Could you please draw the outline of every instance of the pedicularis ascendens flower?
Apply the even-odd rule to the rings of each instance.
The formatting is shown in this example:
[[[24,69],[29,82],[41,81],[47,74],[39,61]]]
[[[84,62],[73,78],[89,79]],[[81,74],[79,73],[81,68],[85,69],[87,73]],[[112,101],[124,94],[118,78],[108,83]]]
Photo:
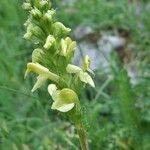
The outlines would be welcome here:
[[[23,3],[23,8],[29,12],[28,20],[24,23],[27,30],[24,36],[25,39],[30,40],[33,45],[34,49],[32,55],[32,62],[27,63],[27,69],[25,74],[25,78],[29,72],[37,73],[37,81],[33,87],[32,92],[41,87],[46,81],[50,83],[48,87],[48,91],[54,101],[51,108],[58,111],[66,113],[72,121],[77,122],[81,119],[81,109],[79,99],[78,97],[80,89],[87,83],[94,87],[95,85],[90,75],[91,71],[89,67],[90,61],[88,56],[85,57],[83,64],[81,68],[72,64],[72,60],[76,46],[76,42],[72,40],[69,36],[71,29],[66,27],[60,22],[55,21],[54,17],[56,12],[55,10],[51,8],[51,4],[50,0],[26,0],[24,4]]]

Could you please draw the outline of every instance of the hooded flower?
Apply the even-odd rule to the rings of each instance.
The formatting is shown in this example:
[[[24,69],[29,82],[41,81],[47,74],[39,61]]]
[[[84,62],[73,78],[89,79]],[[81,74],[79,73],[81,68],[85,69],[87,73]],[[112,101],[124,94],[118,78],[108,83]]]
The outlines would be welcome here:
[[[59,76],[51,72],[45,67],[37,63],[28,63],[27,65],[27,69],[25,74],[25,78],[29,72],[33,72],[37,74],[38,74],[37,81],[34,86],[32,90],[33,93],[36,89],[37,89],[41,87],[46,81],[47,79],[51,80],[55,82],[58,82],[59,78]]]
[[[68,37],[64,39],[61,39],[61,54],[60,52],[61,55],[67,57],[65,56],[69,57],[72,56],[72,52],[73,53],[76,46],[76,42],[71,40],[72,39]]]
[[[53,15],[54,17],[55,11],[56,10],[48,10],[44,15],[44,19],[49,21],[50,23],[52,20]]]
[[[71,29],[66,27],[60,22],[55,22],[53,25],[54,30],[53,28],[54,32],[54,34],[57,36],[59,36],[63,34],[68,34],[71,30]]]
[[[35,8],[31,10],[31,15],[36,18],[38,19],[42,17],[42,14],[40,10],[38,10],[35,6]]]
[[[57,90],[57,88],[55,84],[50,84],[48,87],[48,91],[54,101],[52,105],[51,109],[57,110],[61,112],[67,112],[74,108],[76,103],[78,102],[78,97],[76,93],[72,90],[68,88],[65,88],[61,90]]]
[[[86,56],[83,63],[83,69],[77,66],[70,64],[67,65],[66,70],[68,73],[74,74],[78,75],[78,76],[81,81],[89,84],[93,87],[95,87],[95,85],[93,79],[91,77],[86,71],[92,72],[89,67],[90,61],[89,62],[89,58],[90,57]]]
[[[50,34],[47,38],[45,43],[44,46],[45,49],[49,49],[55,42],[56,41],[54,37],[51,35]]]
[[[41,58],[42,58],[42,54],[44,54],[43,50],[39,48],[35,49],[32,53],[32,62],[35,63],[40,62]]]

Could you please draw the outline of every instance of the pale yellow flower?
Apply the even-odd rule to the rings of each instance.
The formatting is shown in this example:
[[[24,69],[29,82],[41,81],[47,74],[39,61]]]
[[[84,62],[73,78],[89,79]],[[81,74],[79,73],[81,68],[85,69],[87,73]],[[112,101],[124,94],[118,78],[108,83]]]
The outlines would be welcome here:
[[[77,66],[71,64],[68,64],[67,68],[66,66],[66,70],[68,73],[77,74],[79,78],[81,81],[89,84],[93,87],[95,87],[94,81],[93,80],[89,74],[81,68]]]
[[[33,93],[36,89],[37,89],[41,87],[46,81],[48,79],[54,81],[54,82],[58,82],[59,80],[59,76],[51,72],[45,67],[37,63],[28,63],[27,65],[27,69],[25,74],[25,78],[29,72],[33,72],[37,74],[38,74],[37,81],[34,86],[32,90]]]
[[[56,40],[55,39],[52,35],[49,35],[47,38],[45,43],[43,47],[46,49],[48,49],[54,44]]]
[[[76,42],[71,40],[72,39],[68,37],[64,39],[61,39],[61,52],[60,53],[61,55],[66,57],[66,56],[70,57],[74,51],[76,46]]]
[[[79,101],[78,98],[77,94],[72,90],[68,88],[65,88],[61,90],[57,90],[57,89],[56,85],[52,84],[51,83],[48,87],[48,91],[54,101],[52,105],[51,109],[57,110],[61,112],[67,112],[74,108],[76,103]]]

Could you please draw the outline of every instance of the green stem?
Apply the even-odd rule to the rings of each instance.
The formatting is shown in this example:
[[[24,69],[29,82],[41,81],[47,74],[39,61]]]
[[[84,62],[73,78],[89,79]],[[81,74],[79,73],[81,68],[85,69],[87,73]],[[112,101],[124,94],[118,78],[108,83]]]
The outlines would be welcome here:
[[[84,128],[82,124],[83,123],[80,123],[75,125],[77,130],[77,134],[78,133],[81,146],[82,150],[89,150],[87,139],[86,133]]]

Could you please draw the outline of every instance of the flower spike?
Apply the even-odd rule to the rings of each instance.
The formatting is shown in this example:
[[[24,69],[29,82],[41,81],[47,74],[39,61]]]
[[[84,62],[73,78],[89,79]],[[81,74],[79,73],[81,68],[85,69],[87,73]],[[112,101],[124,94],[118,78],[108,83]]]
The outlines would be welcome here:
[[[25,22],[26,32],[23,37],[28,40],[34,44],[30,47],[34,47],[34,51],[32,53],[32,62],[27,63],[27,69],[25,73],[25,77],[31,72],[37,74],[37,79],[31,91],[33,92],[42,86],[47,80],[51,82],[48,86],[48,91],[53,101],[51,108],[52,110],[56,110],[65,115],[74,123],[78,131],[79,135],[83,135],[80,140],[84,142],[82,147],[86,147],[86,135],[83,127],[82,120],[82,115],[80,103],[78,96],[84,84],[80,84],[83,82],[92,86],[95,87],[94,81],[88,73],[94,73],[90,69],[90,60],[88,56],[85,57],[83,64],[81,68],[72,64],[72,60],[76,46],[76,42],[72,40],[69,36],[71,29],[67,27],[62,23],[54,19],[56,11],[50,7],[52,7],[51,0],[26,0],[22,7],[29,12],[27,21]]]

